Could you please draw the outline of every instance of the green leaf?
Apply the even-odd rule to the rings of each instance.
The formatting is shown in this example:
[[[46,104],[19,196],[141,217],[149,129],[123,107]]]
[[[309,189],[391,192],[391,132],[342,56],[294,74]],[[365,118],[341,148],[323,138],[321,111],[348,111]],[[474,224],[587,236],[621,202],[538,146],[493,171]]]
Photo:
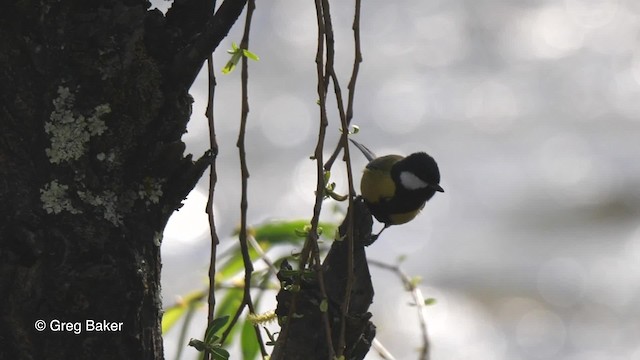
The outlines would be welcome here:
[[[218,344],[214,345],[210,345],[196,339],[191,339],[187,345],[194,347],[197,351],[201,352],[205,351],[211,353],[213,359],[220,360],[225,360],[229,359],[230,355],[228,351],[224,349]]]
[[[240,273],[244,270],[244,261],[242,256],[240,252],[240,246],[236,245],[231,255],[227,260],[223,262],[218,271],[216,275],[216,281],[225,281],[231,278]],[[258,253],[253,247],[249,247],[249,255],[252,262],[256,261],[259,257]],[[268,251],[268,244],[260,244],[264,251]]]
[[[228,351],[220,347],[216,347],[216,348],[211,349],[212,359],[217,360],[227,360],[231,357]]]
[[[252,360],[256,358],[259,352],[259,348],[258,341],[255,334],[255,330],[253,324],[249,321],[245,321],[242,325],[241,338],[241,345],[243,357],[244,360]]]
[[[408,290],[410,290],[410,291],[414,289],[421,283],[422,279],[422,277],[420,276],[414,276],[410,279],[410,283],[408,285]]]
[[[175,305],[165,309],[162,319],[162,334],[166,334],[169,330],[173,328],[176,323],[189,311],[190,307],[200,306],[204,304],[203,299],[207,296],[206,292],[202,291],[197,291],[188,294],[184,296],[181,302]]]
[[[236,65],[236,64],[231,61],[228,61],[224,67],[223,66],[222,73],[224,74],[228,74],[234,70]]]
[[[201,352],[205,350],[206,348],[206,344],[203,342],[199,340],[195,339],[191,339],[188,344],[190,346],[194,347],[197,351]]]
[[[264,252],[266,252],[278,245],[291,245],[298,246],[302,245],[306,236],[305,230],[310,228],[307,220],[285,220],[281,221],[273,221],[258,225],[249,229],[249,231],[254,237]],[[240,250],[239,244],[235,244],[227,253],[226,260],[221,261],[221,264],[216,275],[216,282],[220,282],[225,281],[235,276],[244,270],[244,262]],[[318,232],[323,238],[330,239],[322,234],[334,234],[338,228],[336,224],[325,222],[320,222]],[[251,261],[254,262],[261,257],[253,247],[249,247],[249,253]],[[234,235],[238,235],[239,231],[235,230]]]
[[[215,334],[221,329],[222,329],[229,319],[228,315],[227,315],[214,319],[208,326],[205,333],[205,337],[204,342],[208,344],[213,344],[219,338]]]
[[[226,64],[222,71],[223,74],[227,74],[234,70],[241,57],[242,56],[240,52],[234,52],[231,58]]]
[[[228,289],[224,294],[220,301],[216,305],[216,309],[215,318],[220,318],[225,315],[230,314],[234,314],[239,307],[242,301],[243,295],[243,289]],[[237,331],[237,327],[234,327],[229,334],[228,339],[224,342],[228,343],[232,342],[233,337]]]
[[[254,228],[254,237],[261,242],[263,240],[273,244],[281,244],[286,243],[294,245],[299,245],[303,243],[303,240],[296,236],[296,230],[305,229],[309,224],[307,220],[291,220],[287,221],[274,221],[263,224]],[[329,228],[336,228],[336,225],[328,223],[320,223],[318,227]]]
[[[331,172],[329,171],[324,171],[323,175],[324,179],[324,183],[327,184],[329,181],[331,176]]]
[[[181,318],[187,313],[188,307],[186,306],[176,306],[169,309],[165,310],[162,318],[162,335],[166,334],[178,321]]]
[[[259,61],[259,57],[254,53],[246,49],[242,49],[234,42],[232,42],[232,49],[226,51],[231,55],[231,59],[227,62],[222,70],[222,74],[227,74],[233,71],[242,57],[243,56],[255,61]]]
[[[243,360],[252,360],[256,358],[260,351],[260,346],[258,342],[258,338],[256,336],[256,325],[251,321],[247,317],[242,325],[241,340],[241,345],[243,356]],[[261,290],[254,299],[254,307],[257,309],[259,306],[265,292]]]
[[[259,61],[259,56],[252,52],[246,49],[243,49],[242,51],[244,56],[250,59],[255,61]]]
[[[437,302],[438,301],[434,298],[428,298],[424,300],[424,305],[428,306],[435,305]]]

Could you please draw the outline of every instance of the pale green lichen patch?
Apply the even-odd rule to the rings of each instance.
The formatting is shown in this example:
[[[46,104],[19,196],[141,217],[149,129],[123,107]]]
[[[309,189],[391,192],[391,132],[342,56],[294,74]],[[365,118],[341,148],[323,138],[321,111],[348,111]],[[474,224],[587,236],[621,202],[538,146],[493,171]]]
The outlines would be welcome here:
[[[139,184],[138,194],[137,194],[140,199],[145,201],[145,203],[147,206],[151,204],[158,204],[162,195],[163,195],[162,186],[165,180],[147,177],[143,180],[143,184]]]
[[[58,214],[63,211],[68,211],[73,214],[78,214],[83,211],[74,208],[67,194],[68,189],[68,185],[59,184],[57,180],[53,180],[45,185],[43,189],[39,189],[41,194],[40,198],[43,204],[44,210],[48,213]]]
[[[45,122],[45,131],[50,137],[51,147],[45,150],[48,157],[51,163],[57,164],[79,159],[86,151],[88,142],[92,136],[97,136],[101,135],[106,131],[107,127],[102,117],[111,112],[110,104],[103,104],[96,106],[91,114],[88,118],[83,115],[76,112],[74,108],[75,102],[75,96],[70,91],[68,87],[58,86],[58,97],[53,100],[54,108],[50,116],[50,121]]]
[[[112,191],[108,190],[100,194],[95,194],[89,191],[78,191],[77,193],[81,200],[88,204],[93,206],[101,211],[105,219],[117,226],[122,225],[122,217],[118,211],[118,196]]]

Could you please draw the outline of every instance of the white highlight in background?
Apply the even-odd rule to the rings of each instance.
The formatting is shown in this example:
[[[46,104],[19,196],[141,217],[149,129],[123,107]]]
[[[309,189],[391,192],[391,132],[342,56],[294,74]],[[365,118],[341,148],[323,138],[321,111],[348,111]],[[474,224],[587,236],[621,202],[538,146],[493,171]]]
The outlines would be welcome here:
[[[174,213],[165,227],[162,246],[164,250],[176,250],[185,247],[193,243],[200,237],[206,233],[209,228],[208,218],[205,211],[207,200],[207,196],[199,191],[194,189],[183,202],[184,206]],[[217,222],[220,222],[218,213],[214,210]]]

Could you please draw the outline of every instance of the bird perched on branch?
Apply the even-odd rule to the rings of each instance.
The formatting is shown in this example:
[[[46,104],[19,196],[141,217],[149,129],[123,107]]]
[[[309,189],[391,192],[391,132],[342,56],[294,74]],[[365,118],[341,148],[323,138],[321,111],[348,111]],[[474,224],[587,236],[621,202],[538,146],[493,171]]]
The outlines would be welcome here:
[[[360,150],[369,161],[363,173],[361,181],[361,193],[372,215],[380,222],[384,224],[384,228],[376,235],[372,236],[372,242],[389,226],[407,223],[416,217],[427,201],[432,198],[435,192],[444,192],[443,188],[439,185],[440,175],[436,161],[430,156],[423,152],[417,152],[405,157],[398,155],[389,155],[378,157],[364,145],[350,139],[353,144]]]

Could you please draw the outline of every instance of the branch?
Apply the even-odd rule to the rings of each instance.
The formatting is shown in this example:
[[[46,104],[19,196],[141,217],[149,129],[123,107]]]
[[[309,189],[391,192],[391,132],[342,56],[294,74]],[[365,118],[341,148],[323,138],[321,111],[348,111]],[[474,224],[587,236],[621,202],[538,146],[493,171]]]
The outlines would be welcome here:
[[[419,360],[429,360],[430,344],[428,337],[426,316],[425,309],[425,300],[420,289],[412,279],[401,269],[399,265],[392,265],[379,261],[369,259],[370,264],[395,273],[401,280],[406,289],[411,292],[412,297],[418,310],[418,317],[420,324],[422,339],[423,343],[420,354]]]
[[[254,314],[256,313],[251,296],[251,277],[254,269],[249,252],[248,245],[247,215],[248,203],[248,183],[249,173],[247,165],[245,142],[246,136],[246,125],[249,111],[248,88],[248,62],[246,57],[242,57],[242,70],[241,77],[242,99],[241,120],[237,146],[239,150],[239,154],[241,170],[241,222],[239,234],[239,238],[242,256],[245,269],[244,282],[245,284],[242,303],[222,336],[222,341],[226,340],[229,334],[231,329],[237,321],[245,306],[249,309],[250,313]],[[241,47],[245,49],[249,47],[249,37],[252,17],[255,7],[255,0],[249,0],[245,23],[244,33],[241,43]],[[254,325],[257,340],[263,357],[268,356],[258,327]]]
[[[360,41],[360,24],[361,0],[355,0],[355,7],[354,18],[352,27],[354,34],[354,60],[351,78],[348,85],[348,97],[346,113],[344,115],[344,119],[346,119],[346,126],[344,129],[346,132],[351,122],[353,115],[353,111],[355,88],[360,64],[362,61],[362,57]],[[346,139],[339,141],[333,153],[325,164],[325,170],[330,170],[341,150],[347,146]],[[335,72],[332,76],[334,80],[334,84],[338,84]],[[340,92],[339,87],[336,88],[336,93]],[[337,101],[341,101],[341,96],[340,94]],[[340,102],[338,106],[343,106]]]
[[[167,12],[165,16],[166,24],[171,30],[173,35],[179,37],[175,40],[184,44],[197,34],[201,32],[208,21],[213,16],[216,2],[215,0],[174,0]]]
[[[172,66],[172,76],[174,80],[178,85],[186,89],[190,87],[201,69],[204,62],[207,58],[227,35],[229,31],[241,14],[248,0],[225,0],[206,24],[203,31],[189,44],[175,56]]]
[[[206,115],[208,120],[210,147],[213,157],[210,168],[209,193],[206,208],[210,228],[211,246],[209,276],[208,313],[208,323],[210,324],[214,321],[215,305],[215,281],[216,265],[217,247],[219,240],[216,229],[213,208],[215,188],[217,182],[216,159],[218,152],[218,146],[216,138],[214,116],[214,98],[216,82],[213,63],[213,56],[209,55],[207,65],[209,82],[208,105],[206,111]],[[205,355],[205,360],[210,358],[208,351]]]

